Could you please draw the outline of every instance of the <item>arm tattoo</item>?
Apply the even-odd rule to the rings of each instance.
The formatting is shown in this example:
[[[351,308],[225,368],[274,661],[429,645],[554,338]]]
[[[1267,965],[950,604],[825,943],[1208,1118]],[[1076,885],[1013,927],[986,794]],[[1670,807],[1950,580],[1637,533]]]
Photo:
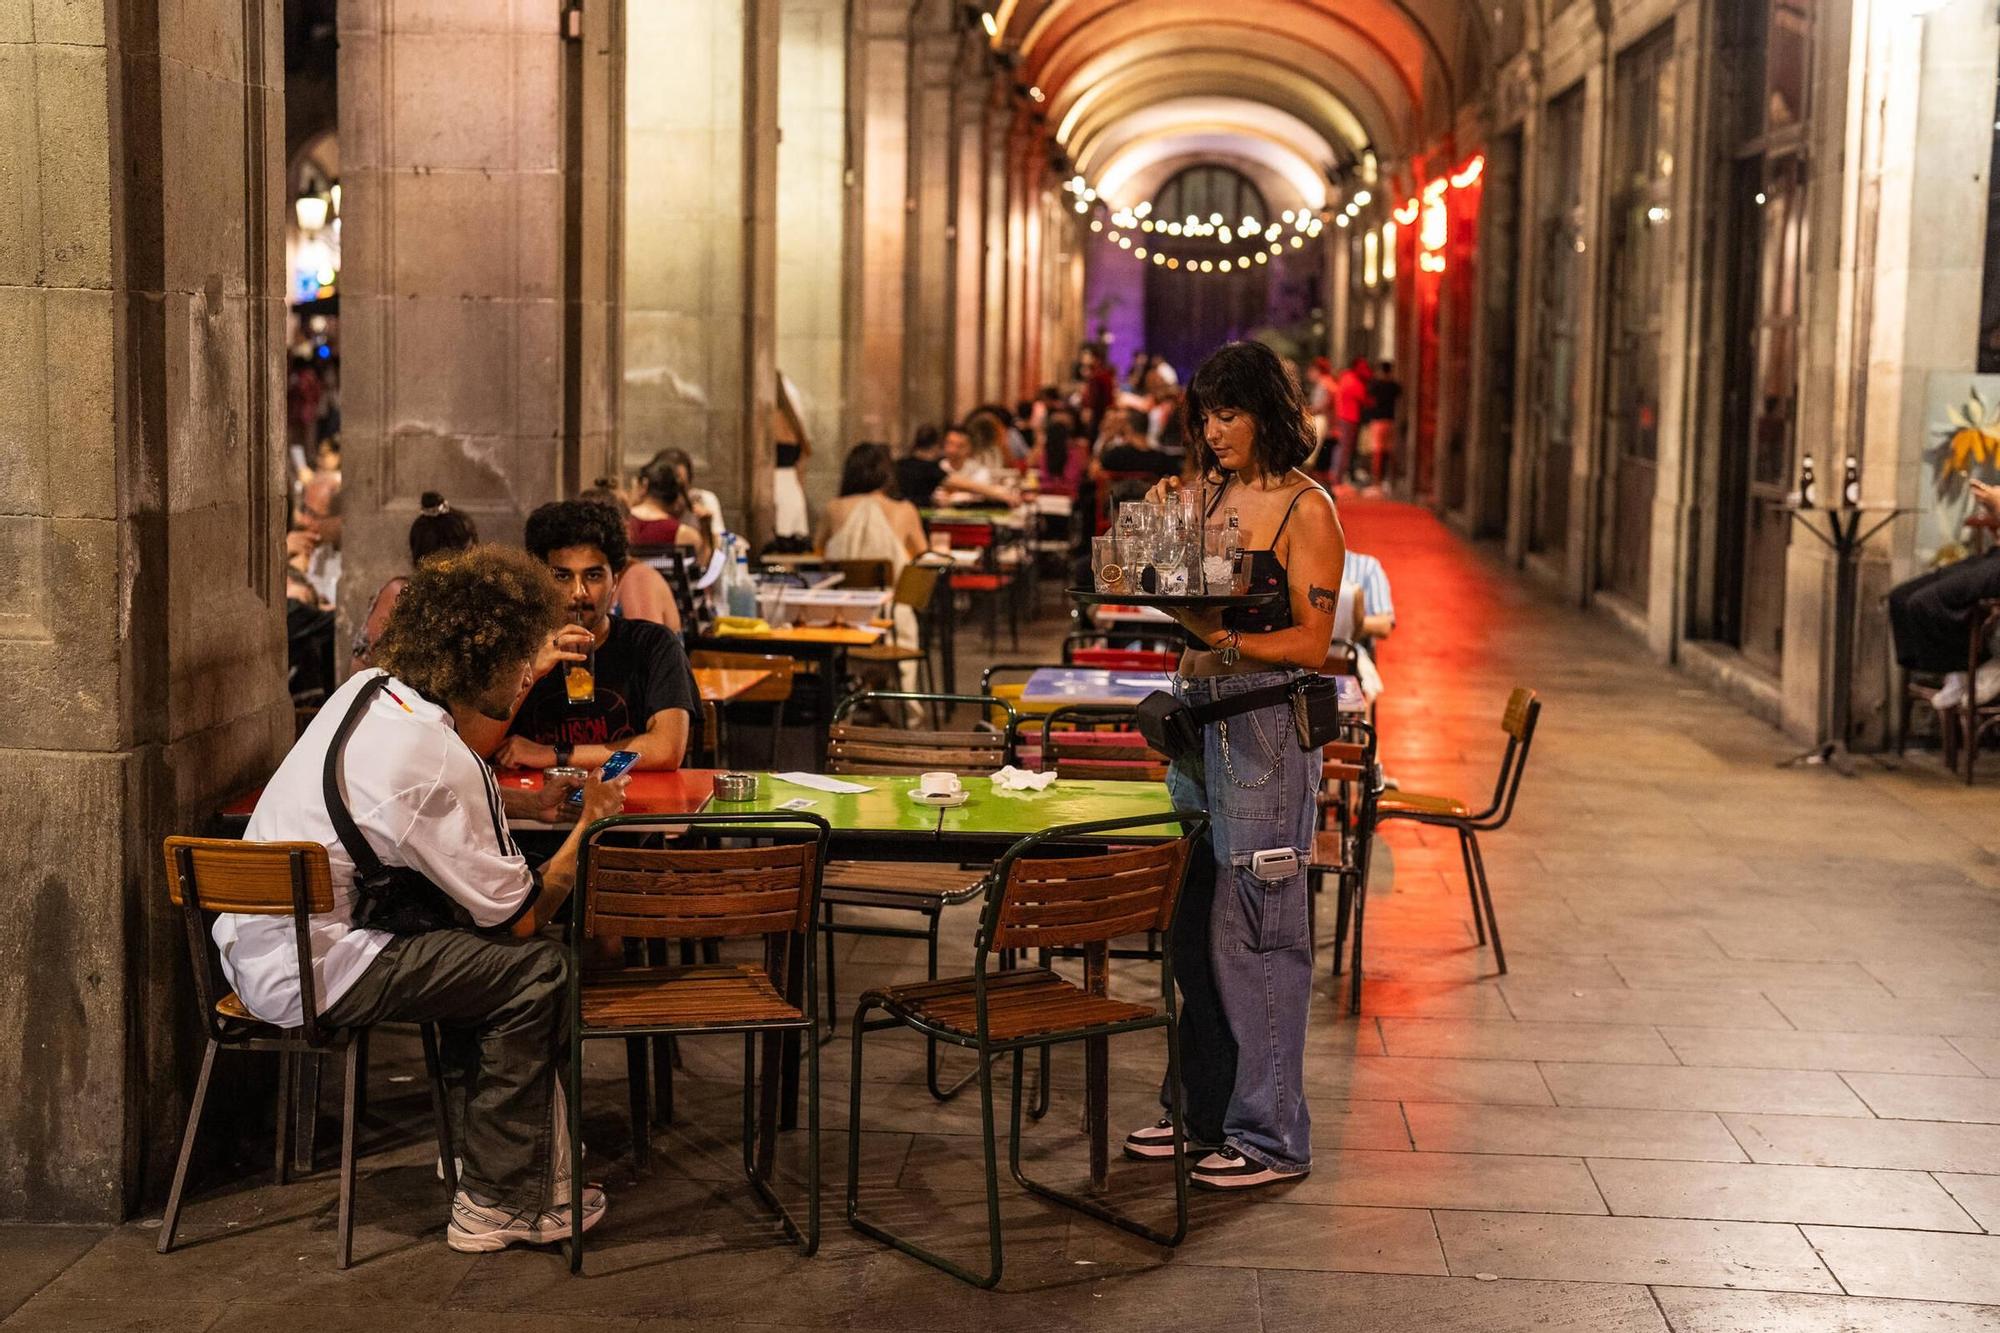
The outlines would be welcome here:
[[[1335,592],[1313,584],[1309,589],[1308,598],[1311,605],[1320,610],[1331,614],[1335,612],[1337,604]]]

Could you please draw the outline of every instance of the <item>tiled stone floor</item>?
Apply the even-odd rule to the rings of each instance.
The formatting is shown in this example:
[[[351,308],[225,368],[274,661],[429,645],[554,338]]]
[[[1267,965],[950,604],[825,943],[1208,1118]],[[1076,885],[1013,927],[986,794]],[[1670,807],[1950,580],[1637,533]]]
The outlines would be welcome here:
[[[447,1252],[411,1051],[382,1043],[353,1271],[332,1270],[330,1173],[281,1189],[260,1182],[210,1188],[188,1208],[181,1251],[158,1259],[144,1220],[112,1231],[0,1228],[0,1311],[7,1329],[673,1330],[716,1327],[1270,1329],[1713,1333],[2000,1329],[2000,794],[1964,789],[1927,761],[1854,779],[1774,767],[1792,747],[1778,734],[1643,657],[1607,623],[1552,605],[1414,510],[1378,505],[1348,509],[1351,537],[1387,561],[1404,619],[1383,655],[1385,756],[1404,786],[1481,793],[1497,761],[1501,701],[1516,682],[1541,689],[1547,707],[1517,819],[1487,850],[1512,970],[1503,980],[1474,942],[1453,848],[1405,827],[1392,832],[1371,899],[1366,1017],[1351,1020],[1324,994],[1309,1041],[1317,1169],[1298,1185],[1253,1199],[1197,1197],[1190,1239],[1170,1254],[1005,1189],[1009,1267],[1001,1292],[979,1293],[862,1239],[839,1220],[848,1084],[845,1039],[826,1048],[827,1218],[823,1254],[805,1262],[779,1243],[735,1175],[734,1042],[690,1046],[677,1124],[655,1132],[655,1163],[643,1180],[630,1171],[618,1060],[595,1058],[587,1136],[614,1203],[579,1282],[552,1251],[473,1258]],[[980,1226],[974,1104],[934,1105],[921,1089],[921,1047],[892,1039],[870,1048],[863,1147],[864,1205],[972,1255]],[[1059,1057],[1054,1113],[1030,1130],[1028,1151],[1053,1177],[1080,1177],[1076,1060]],[[1115,1122],[1144,1118],[1162,1057],[1137,1039],[1114,1053]],[[846,940],[842,989],[911,972],[915,951],[896,942]],[[1120,1163],[1112,1173],[1118,1197],[1163,1214],[1160,1172]],[[947,956],[968,940],[968,911],[954,920]]]

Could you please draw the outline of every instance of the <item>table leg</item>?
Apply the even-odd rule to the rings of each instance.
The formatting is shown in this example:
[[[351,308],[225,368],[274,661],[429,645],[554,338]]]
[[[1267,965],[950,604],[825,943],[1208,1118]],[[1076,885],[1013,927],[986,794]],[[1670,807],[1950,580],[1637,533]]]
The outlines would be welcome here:
[[[1086,1070],[1085,1104],[1089,1138],[1090,1181],[1093,1188],[1102,1190],[1108,1181],[1108,1038],[1091,1036],[1084,1041]],[[1105,996],[1108,982],[1108,947],[1103,941],[1086,945],[1084,955],[1084,989],[1093,996]]]

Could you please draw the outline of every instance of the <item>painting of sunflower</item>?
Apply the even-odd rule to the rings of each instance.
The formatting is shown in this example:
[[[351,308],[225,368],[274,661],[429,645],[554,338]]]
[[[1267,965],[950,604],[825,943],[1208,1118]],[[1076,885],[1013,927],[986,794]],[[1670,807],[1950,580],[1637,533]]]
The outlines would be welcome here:
[[[1969,493],[1968,481],[1975,476],[1987,477],[2000,467],[2000,403],[1989,404],[1976,386],[1968,388],[1964,401],[1946,410],[1946,422],[1932,429],[1937,443],[1924,454],[1931,467],[1936,495],[1941,504],[1955,507],[1963,503]]]

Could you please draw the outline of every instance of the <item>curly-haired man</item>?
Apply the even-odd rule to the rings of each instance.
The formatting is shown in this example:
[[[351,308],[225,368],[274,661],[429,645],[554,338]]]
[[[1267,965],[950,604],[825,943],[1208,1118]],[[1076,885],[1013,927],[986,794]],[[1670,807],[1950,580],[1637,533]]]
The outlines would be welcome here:
[[[564,673],[544,671],[526,695],[495,758],[501,765],[540,768],[555,764],[596,767],[618,749],[637,752],[636,769],[675,769],[693,748],[700,711],[692,671],[678,635],[655,623],[611,615],[619,573],[629,556],[625,530],[618,512],[599,502],[568,500],[543,504],[530,514],[524,531],[528,552],[545,565],[567,597],[569,616],[591,635],[590,698],[576,698],[567,691]]]
[[[391,1021],[437,1023],[462,1164],[446,1239],[453,1249],[476,1252],[561,1239],[569,1233],[567,1132],[554,1076],[563,1050],[567,957],[560,945],[537,936],[572,891],[583,828],[622,809],[624,781],[584,783],[582,816],[554,856],[536,872],[508,834],[503,798],[486,764],[462,737],[482,719],[505,720],[539,670],[580,655],[560,632],[565,603],[543,565],[518,551],[483,545],[428,561],[409,579],[374,650],[379,669],[359,672],[331,697],[265,788],[245,833],[253,841],[316,841],[328,848],[335,907],[311,919],[311,948],[321,1019],[334,1028]],[[356,926],[355,862],[337,832],[325,793],[328,771],[356,829],[382,864],[418,871],[460,908],[474,927],[399,934]],[[230,983],[253,1016],[281,1027],[303,1022],[300,980],[290,918],[223,914],[213,930]],[[537,816],[553,822],[567,789],[535,797]],[[605,1196],[594,1188],[584,1193],[585,1228],[602,1219]],[[331,770],[328,756],[351,713],[352,727]]]

